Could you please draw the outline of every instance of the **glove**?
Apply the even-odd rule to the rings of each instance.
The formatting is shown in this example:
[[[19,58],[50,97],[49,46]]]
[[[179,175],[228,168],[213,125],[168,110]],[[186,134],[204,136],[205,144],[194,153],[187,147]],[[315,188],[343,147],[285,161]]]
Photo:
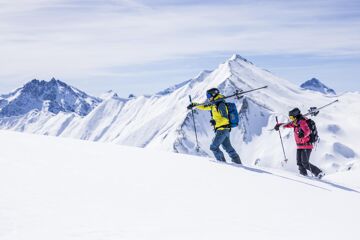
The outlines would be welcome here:
[[[277,123],[274,128],[276,131],[279,131],[280,126],[284,124],[281,123]]]
[[[302,129],[300,129],[298,133],[298,137],[301,138],[305,137],[304,136],[304,133]]]
[[[211,121],[210,119],[210,124],[213,126],[217,125],[216,124],[216,122],[213,118]]]
[[[197,105],[194,103],[192,103],[188,105],[187,108],[189,110],[190,110]]]

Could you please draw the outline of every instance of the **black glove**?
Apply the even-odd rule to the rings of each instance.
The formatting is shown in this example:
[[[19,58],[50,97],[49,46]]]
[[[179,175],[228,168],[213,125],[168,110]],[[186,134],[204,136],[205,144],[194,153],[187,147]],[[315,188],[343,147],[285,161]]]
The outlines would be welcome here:
[[[194,103],[192,103],[188,105],[187,108],[189,110],[190,110],[197,105]]]
[[[279,131],[279,129],[282,124],[283,123],[277,123],[274,128],[276,131]]]
[[[304,133],[302,129],[300,129],[298,133],[298,137],[301,138],[305,137],[304,136]]]
[[[213,126],[217,125],[216,124],[216,122],[213,118],[211,121],[210,119],[210,124]]]

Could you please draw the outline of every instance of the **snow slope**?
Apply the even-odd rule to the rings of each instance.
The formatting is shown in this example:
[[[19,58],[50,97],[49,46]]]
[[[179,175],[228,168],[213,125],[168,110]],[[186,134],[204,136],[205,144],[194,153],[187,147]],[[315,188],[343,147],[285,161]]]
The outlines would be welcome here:
[[[301,177],[284,171],[261,168],[245,168],[212,162],[207,158],[109,144],[26,134],[0,130],[0,195],[0,239],[5,240],[25,240],[29,239],[46,240],[65,240],[84,239],[88,240],[141,239],[195,239],[253,239],[282,240],[295,239],[357,240],[360,236],[358,225],[360,218],[360,180],[359,167],[349,172],[325,177],[327,183]],[[337,175],[352,177],[345,183],[337,183]]]
[[[263,167],[281,168],[282,153],[278,133],[269,131],[275,124],[275,116],[279,116],[280,121],[287,121],[287,112],[297,106],[303,111],[313,106],[322,106],[338,97],[340,102],[325,109],[314,119],[317,123],[321,140],[311,157],[312,161],[328,173],[346,170],[355,163],[360,161],[360,143],[357,139],[360,133],[358,125],[360,121],[360,94],[355,92],[343,94],[342,96],[327,96],[318,92],[304,91],[299,87],[284,79],[279,78],[268,71],[257,67],[252,63],[238,55],[234,55],[213,71],[205,71],[194,78],[166,89],[154,95],[135,97],[124,99],[111,92],[105,96],[103,101],[86,116],[80,116],[75,113],[64,113],[54,114],[44,110],[40,111],[36,110],[22,116],[6,118],[0,118],[0,128],[24,132],[66,137],[125,145],[158,149],[175,152],[206,156],[212,156],[209,146],[214,133],[209,123],[210,116],[209,112],[197,111],[195,117],[201,151],[198,154],[195,150],[195,140],[193,123],[190,114],[186,107],[189,103],[189,94],[197,102],[203,102],[205,98],[205,91],[210,88],[217,87],[226,95],[232,94],[236,89],[246,90],[268,85],[267,89],[247,94],[242,100],[235,101],[240,113],[241,122],[238,128],[233,129],[231,136],[234,145],[244,162],[251,165],[256,161]],[[298,171],[295,162],[295,146],[291,130],[284,130],[283,133],[287,156],[290,160],[285,169],[292,171]]]

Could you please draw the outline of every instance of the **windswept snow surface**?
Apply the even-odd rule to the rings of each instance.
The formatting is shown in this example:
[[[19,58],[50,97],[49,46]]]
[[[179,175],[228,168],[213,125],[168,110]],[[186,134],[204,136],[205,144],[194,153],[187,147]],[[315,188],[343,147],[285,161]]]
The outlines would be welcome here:
[[[285,240],[294,239],[359,240],[360,236],[358,225],[360,221],[360,179],[359,168],[346,172],[325,177],[325,182],[304,178],[284,171],[259,168],[235,167],[231,165],[212,162],[212,159],[140,148],[128,147],[107,143],[100,143],[4,131],[0,131],[0,240],[78,240],[153,239],[157,240],[180,239],[217,239],[250,239]],[[344,179],[348,179],[341,184],[333,179]]]

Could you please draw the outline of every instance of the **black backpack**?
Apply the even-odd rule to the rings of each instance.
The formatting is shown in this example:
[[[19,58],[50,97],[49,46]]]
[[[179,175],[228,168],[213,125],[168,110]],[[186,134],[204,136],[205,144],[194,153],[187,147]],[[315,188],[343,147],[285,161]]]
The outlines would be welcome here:
[[[307,119],[306,121],[311,132],[310,134],[310,138],[309,142],[312,143],[316,143],[319,139],[317,128],[315,122],[311,119]]]

